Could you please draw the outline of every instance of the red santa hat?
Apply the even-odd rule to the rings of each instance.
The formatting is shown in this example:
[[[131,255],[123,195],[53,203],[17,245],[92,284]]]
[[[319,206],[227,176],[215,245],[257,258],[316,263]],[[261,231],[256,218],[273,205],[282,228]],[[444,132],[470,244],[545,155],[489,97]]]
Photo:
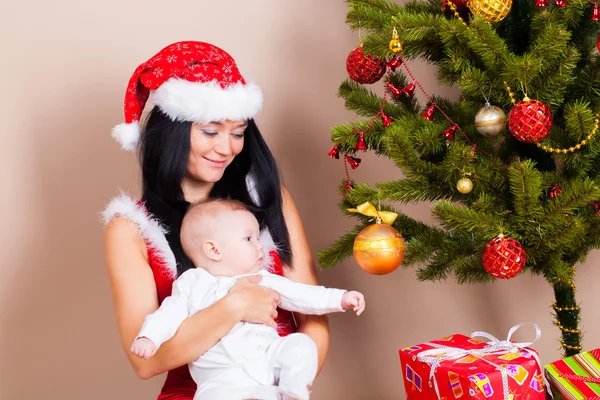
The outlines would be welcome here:
[[[134,150],[137,146],[140,136],[139,121],[146,102],[150,98],[151,103],[158,107],[173,120],[203,123],[225,120],[242,120],[254,117],[261,107],[263,101],[262,92],[257,85],[246,82],[240,73],[233,58],[225,51],[211,44],[201,42],[187,41],[175,43],[165,48],[135,70],[130,80],[125,96],[124,106],[125,122],[113,128],[112,135],[125,150]]]

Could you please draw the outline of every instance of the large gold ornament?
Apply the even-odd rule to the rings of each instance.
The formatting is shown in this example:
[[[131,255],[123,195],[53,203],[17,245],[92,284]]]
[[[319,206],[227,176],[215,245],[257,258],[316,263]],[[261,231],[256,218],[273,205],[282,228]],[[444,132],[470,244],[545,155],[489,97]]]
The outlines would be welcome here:
[[[477,15],[480,16],[490,23],[495,23],[500,21],[507,17],[510,12],[512,5],[512,0],[469,0],[468,6],[473,15]]]
[[[377,211],[371,203],[367,202],[360,205],[355,209],[349,209],[350,212],[357,212],[369,216],[375,217],[377,222],[364,228],[357,236],[354,241],[353,254],[355,259],[360,267],[367,272],[376,275],[383,275],[391,272],[398,268],[401,264],[405,253],[405,246],[403,237],[397,230],[390,226],[396,218],[397,214],[385,211]]]
[[[377,275],[383,275],[392,272],[401,265],[405,252],[404,240],[402,236],[397,230],[390,226],[382,223],[375,223],[364,228],[357,236],[354,243],[354,249],[353,254],[359,266],[364,270],[369,273]]]
[[[507,120],[505,113],[499,107],[490,105],[488,102],[486,105],[479,110],[475,117],[475,126],[479,133],[480,133],[484,136],[490,137],[494,137],[500,134],[505,129]]]

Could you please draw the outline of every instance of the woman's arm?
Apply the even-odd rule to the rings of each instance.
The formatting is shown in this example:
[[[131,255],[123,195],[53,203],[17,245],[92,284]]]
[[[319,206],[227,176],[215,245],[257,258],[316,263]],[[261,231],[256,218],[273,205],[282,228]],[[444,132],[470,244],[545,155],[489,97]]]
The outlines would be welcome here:
[[[282,186],[283,206],[283,212],[289,233],[291,246],[293,254],[293,258],[292,262],[293,268],[284,268],[284,276],[289,279],[298,282],[307,284],[318,285],[318,280],[315,267],[313,262],[312,255],[303,227],[300,216],[294,202],[286,188]],[[326,315],[307,315],[295,313],[295,317],[298,324],[298,331],[309,335],[315,342],[317,346],[319,358],[318,371],[320,371],[326,359],[329,347],[329,332],[328,319]]]
[[[230,331],[236,323],[242,320],[266,323],[272,326],[276,326],[272,318],[275,312],[278,296],[270,290],[256,284],[261,278],[240,280],[224,298],[207,308],[186,319],[172,338],[163,344],[154,356],[147,360],[142,359],[130,353],[130,347],[142,326],[145,316],[159,309],[155,283],[152,271],[148,263],[145,243],[134,223],[124,218],[114,218],[107,226],[105,232],[105,256],[113,297],[117,322],[121,343],[134,369],[140,378],[146,379],[183,365],[199,357]]]

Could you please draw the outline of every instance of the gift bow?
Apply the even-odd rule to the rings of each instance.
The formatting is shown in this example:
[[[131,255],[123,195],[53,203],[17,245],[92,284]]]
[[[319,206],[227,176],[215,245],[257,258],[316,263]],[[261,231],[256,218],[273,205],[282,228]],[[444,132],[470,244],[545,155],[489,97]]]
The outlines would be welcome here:
[[[398,214],[388,211],[379,211],[368,201],[362,204],[361,204],[354,208],[347,209],[347,211],[362,214],[366,216],[373,217],[380,219],[383,223],[388,225],[392,225],[396,218],[397,218]]]
[[[480,337],[484,337],[490,340],[484,348],[467,350],[433,343],[427,343],[425,344],[435,348],[421,352],[416,356],[420,362],[426,362],[431,368],[429,378],[430,384],[432,380],[435,391],[439,400],[441,400],[438,384],[435,375],[436,370],[443,361],[452,360],[472,355],[492,365],[501,372],[503,387],[504,400],[509,400],[508,375],[507,368],[487,360],[482,356],[489,355],[515,353],[519,353],[520,349],[524,349],[539,340],[541,336],[541,330],[536,324],[528,322],[513,326],[509,331],[506,340],[500,340],[486,332],[478,331],[471,334],[471,338]],[[525,325],[532,325],[536,331],[536,337],[532,342],[516,343],[511,341],[512,334]],[[544,386],[553,399],[553,396],[549,388],[549,384],[544,374],[538,355],[534,352],[529,352],[535,359],[542,375]]]

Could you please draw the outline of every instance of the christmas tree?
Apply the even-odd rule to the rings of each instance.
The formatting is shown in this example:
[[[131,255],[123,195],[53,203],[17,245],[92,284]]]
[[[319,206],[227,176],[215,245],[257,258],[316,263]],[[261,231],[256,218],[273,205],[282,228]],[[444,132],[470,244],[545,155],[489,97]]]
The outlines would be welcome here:
[[[328,154],[354,169],[360,164],[360,152],[369,150],[393,160],[403,173],[403,178],[371,186],[352,181],[348,174],[340,186],[342,212],[359,220],[356,227],[318,254],[322,267],[331,267],[352,255],[358,233],[373,223],[372,214],[348,210],[380,204],[380,210],[398,213],[391,225],[402,234],[407,247],[402,266],[416,266],[419,280],[441,280],[454,276],[460,284],[511,278],[523,270],[543,276],[554,289],[556,324],[562,331],[561,343],[566,356],[581,352],[579,313],[573,280],[576,265],[584,260],[590,250],[600,247],[600,141],[596,137],[600,114],[600,13],[597,3],[586,0],[507,0],[443,0],[413,1],[400,5],[382,0],[348,0],[347,23],[361,34],[361,46],[351,52],[346,63],[350,78],[342,83],[338,94],[361,119],[332,128],[333,149]],[[404,61],[420,58],[437,66],[439,83],[457,86],[462,91],[458,102],[427,94]],[[435,228],[402,214],[401,203],[433,201],[432,212],[441,225]],[[384,78],[384,90],[364,86]],[[427,102],[418,102],[412,94],[419,90]]]

